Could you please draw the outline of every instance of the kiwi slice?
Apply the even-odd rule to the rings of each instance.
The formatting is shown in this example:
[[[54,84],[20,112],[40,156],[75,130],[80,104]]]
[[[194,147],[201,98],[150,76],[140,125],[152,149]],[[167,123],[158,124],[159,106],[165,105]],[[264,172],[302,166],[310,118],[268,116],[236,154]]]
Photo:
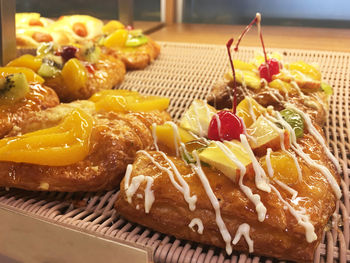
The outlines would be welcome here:
[[[43,42],[43,43],[39,45],[36,52],[39,57],[45,56],[49,54],[53,54],[55,49],[55,46],[53,42]]]
[[[57,56],[51,55],[49,54],[42,59],[42,63],[37,73],[41,76],[45,78],[49,78],[54,76],[59,73],[63,66],[63,61],[61,56]]]
[[[87,47],[84,51],[84,57],[88,62],[92,63],[96,63],[99,59],[101,51],[102,50],[98,47],[94,45]]]
[[[7,76],[4,78],[0,79],[0,105],[4,102],[11,102],[19,100],[25,97],[29,91],[29,86],[26,78],[24,74],[22,73],[14,73],[16,74],[11,74]]]

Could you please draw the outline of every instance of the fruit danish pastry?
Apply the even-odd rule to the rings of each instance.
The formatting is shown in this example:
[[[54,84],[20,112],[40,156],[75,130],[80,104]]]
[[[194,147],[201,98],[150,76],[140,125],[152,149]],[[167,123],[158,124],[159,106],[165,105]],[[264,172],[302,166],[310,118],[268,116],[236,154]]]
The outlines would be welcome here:
[[[122,82],[126,71],[124,63],[119,59],[117,55],[111,55],[112,51],[108,51],[103,47],[101,48],[91,42],[84,45],[66,46],[58,46],[51,42],[48,43],[43,43],[38,47],[36,57],[26,54],[10,62],[7,66],[18,66],[30,68],[46,80],[44,84],[54,89],[63,102],[67,102],[79,99],[87,99],[95,93],[101,90],[111,89]]]
[[[128,70],[129,69],[142,69],[147,66],[157,58],[160,52],[160,46],[154,41],[149,37],[143,34],[142,30],[136,29],[129,26],[126,27],[118,21],[112,20],[105,25],[102,30],[104,35],[97,41],[102,45],[110,48],[116,51],[118,55],[120,55]]]
[[[29,116],[39,111],[58,105],[59,101],[56,93],[50,88],[43,85],[44,80],[31,69],[18,67],[1,67],[0,70],[0,138],[4,137],[7,134],[13,129],[13,127],[29,118]]]
[[[169,99],[152,96],[142,96],[135,92],[114,90],[95,94],[89,101],[77,101],[72,103],[64,104],[37,113],[18,125],[4,138],[0,140],[0,185],[4,187],[12,187],[30,190],[63,191],[91,191],[108,190],[116,188],[124,174],[127,164],[132,162],[137,151],[149,147],[153,141],[150,128],[151,123],[163,124],[170,116],[164,111],[169,103]]]
[[[236,85],[239,74],[235,69],[235,64],[231,63],[232,68],[233,88],[231,100],[231,109],[217,110],[202,100],[195,100],[177,124],[173,122],[167,122],[163,125],[152,124],[154,145],[151,151],[139,150],[133,164],[128,166],[115,205],[117,211],[126,219],[179,238],[224,248],[229,255],[235,250],[279,259],[306,262],[312,261],[317,247],[321,240],[323,231],[335,209],[337,200],[341,198],[340,179],[341,165],[327,147],[323,132],[314,118],[296,104],[293,99],[285,101],[278,107],[263,105],[246,93],[237,106],[237,90]],[[227,44],[228,53],[232,62],[230,50],[233,38]]]

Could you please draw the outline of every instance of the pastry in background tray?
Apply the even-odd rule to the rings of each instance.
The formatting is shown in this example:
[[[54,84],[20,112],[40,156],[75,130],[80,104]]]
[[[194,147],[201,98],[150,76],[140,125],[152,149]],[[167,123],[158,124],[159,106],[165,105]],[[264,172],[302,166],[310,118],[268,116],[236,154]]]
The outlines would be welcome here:
[[[31,69],[18,67],[0,67],[0,138],[2,138],[13,129],[13,127],[29,118],[29,116],[39,111],[58,105],[59,101],[56,93],[50,88],[43,85],[44,80]]]
[[[138,150],[147,149],[153,142],[150,127],[152,123],[161,124],[170,119],[165,110],[169,103],[169,99],[153,96],[142,96],[136,92],[121,90],[111,90],[98,93],[88,100],[83,100],[57,106],[37,113],[15,127],[5,138],[0,140],[0,186],[20,188],[30,190],[65,191],[71,192],[78,191],[90,191],[109,190],[117,187],[124,175],[127,164],[132,163]]]
[[[306,112],[322,126],[325,122],[327,117],[329,96],[332,94],[332,88],[327,84],[322,82],[321,73],[316,64],[308,64],[302,61],[287,63],[283,63],[282,56],[276,52],[266,57],[275,64],[279,73],[272,75],[271,78],[264,79],[261,65],[264,65],[264,55],[258,55],[252,62],[248,63],[237,60],[232,61],[235,66],[238,97],[238,103],[247,95],[251,96],[259,103],[264,106],[272,105],[277,109],[282,109],[284,102],[288,101],[296,105],[301,109]],[[207,98],[209,104],[219,109],[228,108],[232,107],[232,95],[233,79],[231,73],[226,73],[223,81],[215,85]]]
[[[144,68],[157,58],[160,52],[160,46],[149,37],[144,35],[140,29],[134,29],[129,26],[126,27],[118,21],[112,20],[106,24],[103,28],[104,36],[99,39],[98,43],[102,45],[110,48],[116,50],[118,55],[120,55],[128,70],[129,69],[142,69]]]
[[[277,105],[272,100],[263,105],[248,94],[237,103],[237,81],[233,81],[231,104],[232,108],[218,111],[204,101],[195,100],[185,112],[178,123],[168,122],[162,125],[152,124],[154,144],[152,151],[139,150],[133,164],[128,166],[115,205],[118,212],[126,219],[179,238],[224,248],[229,256],[233,250],[286,260],[309,262],[313,260],[315,251],[321,240],[323,231],[335,210],[337,200],[341,199],[340,178],[341,168],[339,162],[327,147],[323,132],[314,118],[310,117],[306,110],[296,105],[292,95]],[[233,79],[240,79],[240,73],[230,62]],[[232,38],[227,43],[228,55],[232,63],[230,47],[234,43]],[[263,70],[274,70],[274,62],[268,66]],[[278,89],[285,92],[288,86]],[[260,14],[256,18],[260,23]],[[272,77],[268,74],[263,77]]]
[[[101,90],[110,89],[121,83],[124,78],[125,72],[125,66],[117,55],[113,55],[106,48],[97,46],[91,42],[87,42],[83,45],[65,46],[58,46],[51,42],[47,43],[43,43],[38,47],[36,57],[26,54],[10,62],[7,66],[18,66],[30,68],[45,79],[45,85],[54,89],[63,102],[67,102],[79,99],[87,99],[95,93]]]
[[[39,13],[16,13],[16,39],[17,47],[24,48],[35,48],[39,46],[43,42],[49,42],[53,41],[58,44],[65,44],[69,43],[70,39],[68,35],[64,31],[60,30],[51,30],[51,25],[55,22],[52,20],[47,18],[41,17]]]

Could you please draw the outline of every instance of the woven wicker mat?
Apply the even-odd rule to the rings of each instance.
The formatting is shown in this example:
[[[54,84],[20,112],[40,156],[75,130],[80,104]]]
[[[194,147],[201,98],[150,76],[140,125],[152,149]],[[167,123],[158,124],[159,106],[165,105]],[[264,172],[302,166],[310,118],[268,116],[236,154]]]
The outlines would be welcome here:
[[[153,248],[155,262],[257,262],[261,261],[270,262],[274,260],[241,254],[234,254],[229,257],[220,249],[204,246],[191,242],[179,240],[127,221],[120,217],[113,208],[113,204],[117,196],[118,190],[101,193],[70,193],[44,192],[38,193],[12,189],[8,191],[0,188],[0,203],[51,220],[84,229],[98,232],[118,240],[126,240]],[[324,80],[331,84],[334,89],[334,95],[331,100],[331,106],[326,128],[326,137],[332,151],[340,161],[344,172],[341,186],[343,193],[342,200],[338,202],[336,210],[328,227],[323,235],[322,242],[316,252],[315,262],[343,262],[350,261],[349,238],[349,181],[348,174],[350,166],[350,126],[349,121],[350,53],[305,51],[301,50],[274,50],[284,54],[284,61],[290,61],[303,60],[307,62],[316,62],[320,65]],[[143,93],[166,96],[171,98],[171,105],[169,110],[174,120],[178,119],[194,98],[204,99],[215,82],[221,79],[228,66],[225,46],[192,44],[184,43],[170,43],[162,42],[162,54],[153,64],[144,70],[129,72],[120,88],[139,91]],[[242,60],[249,61],[259,49],[242,47],[235,57]]]

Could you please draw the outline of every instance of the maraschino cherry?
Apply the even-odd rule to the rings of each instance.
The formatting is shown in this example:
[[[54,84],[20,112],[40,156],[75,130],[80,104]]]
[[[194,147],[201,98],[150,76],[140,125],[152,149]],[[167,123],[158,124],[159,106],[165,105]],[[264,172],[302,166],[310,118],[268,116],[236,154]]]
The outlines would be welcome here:
[[[243,126],[242,121],[236,114],[237,97],[236,92],[236,82],[234,66],[232,60],[230,49],[233,43],[233,39],[230,39],[226,45],[233,75],[234,80],[233,83],[234,87],[233,88],[233,99],[232,104],[233,106],[232,111],[226,110],[219,111],[216,115],[213,116],[209,125],[208,134],[208,138],[212,140],[218,140],[222,141],[227,140],[234,140],[232,139],[240,140],[240,136],[243,132]]]
[[[240,36],[238,40],[234,50],[238,52],[238,47],[244,35],[250,30],[254,23],[256,23],[258,28],[258,34],[260,38],[263,50],[265,61],[265,63],[261,64],[258,69],[259,69],[259,73],[260,77],[265,79],[269,82],[272,81],[272,76],[278,74],[280,71],[280,67],[279,62],[275,59],[267,59],[267,57],[265,47],[261,30],[260,21],[261,23],[261,17],[260,13],[257,13],[256,16],[251,22],[245,29]]]

